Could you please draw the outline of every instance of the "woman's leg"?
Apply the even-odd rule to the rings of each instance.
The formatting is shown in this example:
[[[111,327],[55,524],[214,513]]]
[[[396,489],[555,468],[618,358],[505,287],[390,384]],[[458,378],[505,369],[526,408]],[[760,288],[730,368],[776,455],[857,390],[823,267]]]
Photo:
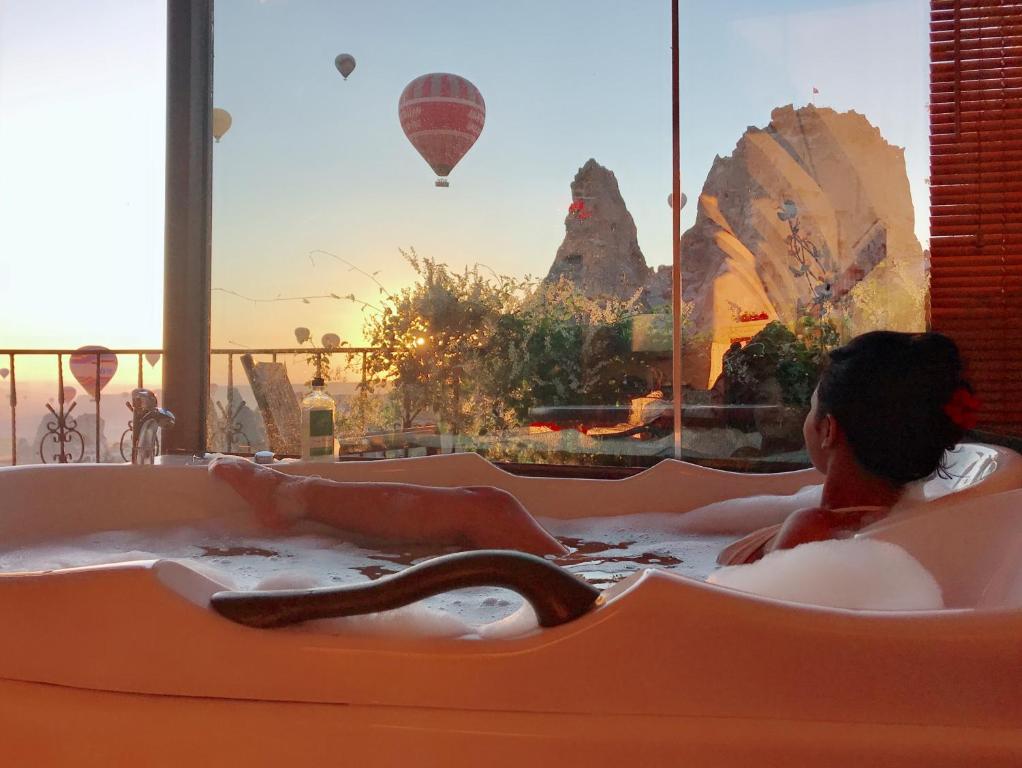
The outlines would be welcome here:
[[[403,541],[484,548],[516,549],[538,555],[564,554],[567,550],[540,526],[511,494],[492,487],[441,488],[395,483],[337,482],[323,479],[289,475],[245,461],[217,461],[210,466],[211,475],[226,482],[251,505],[262,523],[280,529],[301,517],[333,526],[361,538],[390,542]]]

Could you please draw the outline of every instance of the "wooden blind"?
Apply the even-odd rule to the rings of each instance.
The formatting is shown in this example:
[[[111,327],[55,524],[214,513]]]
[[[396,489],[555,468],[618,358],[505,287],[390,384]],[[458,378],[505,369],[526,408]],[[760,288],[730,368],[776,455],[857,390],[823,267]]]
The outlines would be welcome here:
[[[981,426],[1016,433],[1022,431],[1022,97],[1022,0],[931,0],[931,99],[930,110],[931,150],[931,268],[930,317],[932,328],[954,337],[969,363],[969,375],[984,402]]]

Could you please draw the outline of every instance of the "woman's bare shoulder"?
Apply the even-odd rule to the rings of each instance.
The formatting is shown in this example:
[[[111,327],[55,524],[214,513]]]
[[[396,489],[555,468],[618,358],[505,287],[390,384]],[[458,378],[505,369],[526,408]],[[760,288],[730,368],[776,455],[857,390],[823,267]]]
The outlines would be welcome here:
[[[791,548],[803,543],[832,539],[834,532],[833,515],[829,510],[818,506],[799,508],[789,515],[768,547],[769,551]]]

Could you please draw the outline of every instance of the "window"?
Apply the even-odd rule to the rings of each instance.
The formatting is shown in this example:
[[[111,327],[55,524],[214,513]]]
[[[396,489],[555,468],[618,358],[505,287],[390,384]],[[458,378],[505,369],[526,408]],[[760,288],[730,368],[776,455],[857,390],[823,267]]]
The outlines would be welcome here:
[[[470,450],[502,461],[646,465],[673,453],[670,376],[670,302],[648,288],[672,258],[671,3],[550,3],[537,0],[500,6],[450,1],[443,14],[409,1],[389,4],[238,2],[216,4],[213,173],[211,446],[244,451],[270,446],[283,454],[297,451],[292,403],[279,408],[264,397],[264,374],[301,395],[319,372],[338,404],[337,439],[342,456],[398,456]]]
[[[805,462],[801,429],[818,372],[827,350],[865,331],[881,328],[909,331],[926,328],[928,246],[927,16],[925,6],[911,0],[876,2],[737,2],[722,4],[681,2],[681,112],[682,168],[686,197],[682,235],[684,444],[692,459],[717,459],[734,468],[792,468]]]

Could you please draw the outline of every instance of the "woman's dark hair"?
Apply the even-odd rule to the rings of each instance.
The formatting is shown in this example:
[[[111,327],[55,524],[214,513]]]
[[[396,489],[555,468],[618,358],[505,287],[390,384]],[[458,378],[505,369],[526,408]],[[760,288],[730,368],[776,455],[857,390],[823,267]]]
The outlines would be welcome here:
[[[843,431],[855,457],[863,468],[899,486],[929,476],[943,467],[945,452],[961,440],[964,431],[943,410],[960,387],[971,388],[962,377],[963,364],[956,345],[950,338],[938,333],[907,333],[877,331],[858,336],[846,345],[831,352],[820,378],[817,392],[819,417],[831,413]]]

